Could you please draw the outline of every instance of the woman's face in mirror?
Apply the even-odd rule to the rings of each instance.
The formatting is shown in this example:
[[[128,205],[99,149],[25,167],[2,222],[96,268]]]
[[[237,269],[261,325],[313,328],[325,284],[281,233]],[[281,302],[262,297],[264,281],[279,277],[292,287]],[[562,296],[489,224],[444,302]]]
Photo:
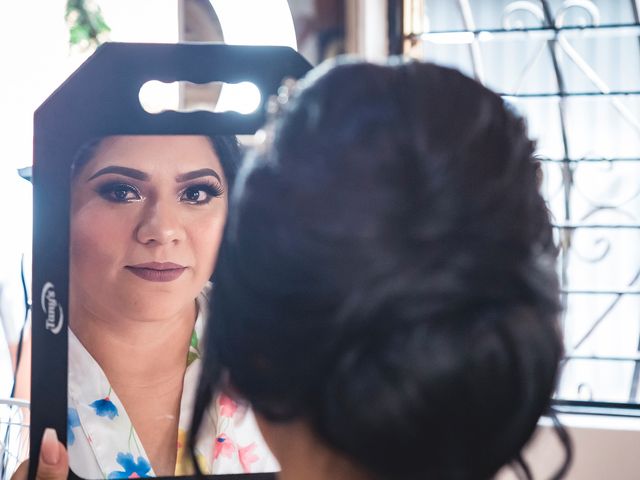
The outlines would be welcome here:
[[[71,258],[70,265],[72,301],[84,310],[100,316],[115,314],[144,321],[184,309],[187,302],[192,304],[212,273],[227,213],[226,183],[220,161],[207,136],[119,136],[105,138],[99,143],[90,160],[74,173],[71,196]]]

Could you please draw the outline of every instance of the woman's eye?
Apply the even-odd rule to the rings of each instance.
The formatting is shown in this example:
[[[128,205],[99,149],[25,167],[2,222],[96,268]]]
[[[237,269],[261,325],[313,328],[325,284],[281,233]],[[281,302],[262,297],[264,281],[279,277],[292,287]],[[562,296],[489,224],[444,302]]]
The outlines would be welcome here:
[[[99,192],[102,197],[108,200],[119,203],[123,203],[135,201],[141,199],[141,195],[135,187],[125,184],[108,184],[100,188]]]
[[[185,191],[184,196],[185,200],[193,202],[196,202],[203,199],[204,198],[206,198],[206,193],[202,190],[197,189],[193,188],[190,188]]]
[[[223,190],[221,186],[205,184],[207,185],[197,185],[186,188],[181,195],[182,200],[192,204],[205,204],[210,202],[213,198],[222,196]]]

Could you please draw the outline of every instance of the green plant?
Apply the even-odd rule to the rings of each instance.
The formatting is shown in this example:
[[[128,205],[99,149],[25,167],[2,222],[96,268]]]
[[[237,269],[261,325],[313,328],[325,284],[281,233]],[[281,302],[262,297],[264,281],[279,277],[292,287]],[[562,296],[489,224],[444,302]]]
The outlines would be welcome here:
[[[69,28],[69,42],[72,47],[77,46],[87,48],[96,46],[103,42],[110,31],[110,28],[105,21],[100,8],[95,1],[89,0],[67,0],[66,8],[65,19]]]

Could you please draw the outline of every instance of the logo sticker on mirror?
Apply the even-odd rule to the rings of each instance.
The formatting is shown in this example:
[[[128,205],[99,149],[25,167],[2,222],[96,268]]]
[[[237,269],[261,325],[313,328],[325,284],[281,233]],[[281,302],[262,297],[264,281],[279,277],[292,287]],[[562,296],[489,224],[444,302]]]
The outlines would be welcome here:
[[[41,304],[43,311],[46,315],[46,320],[45,327],[54,334],[58,334],[61,330],[64,322],[64,316],[61,305],[60,306],[56,298],[55,288],[52,282],[46,282],[43,287],[41,295]]]

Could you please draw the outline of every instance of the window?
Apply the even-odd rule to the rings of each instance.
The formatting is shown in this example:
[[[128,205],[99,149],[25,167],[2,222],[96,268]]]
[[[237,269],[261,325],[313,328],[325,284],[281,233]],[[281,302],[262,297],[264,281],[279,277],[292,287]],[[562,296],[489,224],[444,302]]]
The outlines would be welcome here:
[[[550,209],[561,254],[558,262],[565,310],[562,317],[566,348],[563,373],[556,395],[558,407],[574,410],[640,415],[640,20],[640,0],[538,0],[516,1],[494,0],[404,0],[402,9],[403,27],[397,42],[407,55],[456,67],[498,92],[527,119],[530,135],[537,140],[537,151],[544,173],[543,191]]]

